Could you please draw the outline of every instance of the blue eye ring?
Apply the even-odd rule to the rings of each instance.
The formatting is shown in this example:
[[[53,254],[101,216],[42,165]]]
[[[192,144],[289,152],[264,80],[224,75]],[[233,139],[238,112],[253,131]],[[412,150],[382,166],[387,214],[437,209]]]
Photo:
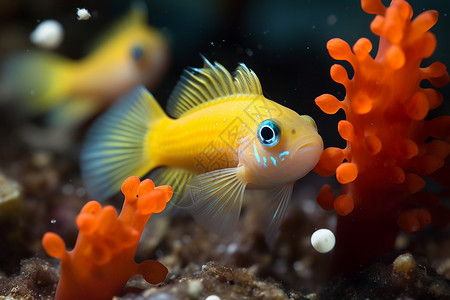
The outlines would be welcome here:
[[[257,136],[259,141],[263,146],[270,147],[277,145],[280,139],[281,133],[280,128],[276,121],[275,121],[271,119],[267,119],[260,123],[260,124],[257,130]]]

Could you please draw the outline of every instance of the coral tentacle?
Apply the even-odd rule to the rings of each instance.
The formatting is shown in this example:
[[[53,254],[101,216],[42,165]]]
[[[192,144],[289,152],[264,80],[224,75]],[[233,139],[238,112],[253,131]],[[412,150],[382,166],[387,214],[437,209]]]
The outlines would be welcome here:
[[[152,214],[162,211],[173,194],[171,187],[167,186],[155,187],[151,180],[140,181],[137,177],[133,176],[125,180],[121,189],[124,195],[125,199],[121,213],[118,217],[116,211],[112,206],[102,207],[97,201],[89,201],[82,209],[76,220],[80,231],[74,249],[68,253],[65,249],[65,243],[59,236],[53,233],[46,233],[42,239],[43,247],[50,256],[61,258],[61,275],[57,290],[55,299],[110,299],[119,293],[131,276],[141,273],[148,282],[156,284],[164,280],[168,272],[166,267],[155,261],[145,261],[138,265],[134,260],[135,252],[141,235],[145,225]]]

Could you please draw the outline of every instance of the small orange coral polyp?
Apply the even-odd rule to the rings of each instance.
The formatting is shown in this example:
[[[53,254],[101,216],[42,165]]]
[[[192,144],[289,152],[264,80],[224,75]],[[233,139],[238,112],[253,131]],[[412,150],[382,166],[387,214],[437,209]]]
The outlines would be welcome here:
[[[157,261],[148,260],[138,264],[134,261],[135,252],[141,235],[145,225],[152,214],[163,210],[172,196],[173,190],[168,186],[155,187],[152,181],[147,179],[141,182],[137,177],[130,177],[122,184],[122,191],[125,196],[125,201],[120,215],[118,217],[115,210],[112,206],[102,207],[97,201],[89,201],[82,209],[76,220],[80,232],[74,249],[67,253],[64,241],[57,235],[53,233],[46,233],[42,241],[44,248],[48,254],[61,260],[61,275],[56,294],[55,299],[110,299],[114,296],[118,295],[130,277],[140,273],[149,283],[156,284],[161,282],[165,279],[168,269]]]
[[[344,85],[347,97],[341,101],[331,95],[325,94],[316,98],[316,103],[326,114],[335,114],[341,107],[345,112],[347,119],[338,123],[339,135],[348,142],[346,149],[330,148],[325,149],[315,170],[320,175],[329,176],[336,172],[337,180],[343,184],[341,195],[334,197],[329,186],[324,186],[318,197],[319,204],[327,210],[335,209],[339,215],[351,217],[353,221],[338,222],[338,231],[345,234],[345,226],[361,227],[360,231],[348,230],[354,234],[368,236],[376,242],[370,231],[380,232],[395,223],[405,232],[416,232],[431,222],[431,216],[425,208],[416,208],[420,203],[409,203],[409,196],[419,191],[425,186],[424,175],[431,175],[442,167],[449,152],[450,117],[446,116],[424,121],[429,110],[438,107],[442,101],[442,96],[433,89],[420,87],[421,80],[428,80],[433,86],[440,87],[448,83],[449,77],[444,64],[436,63],[421,69],[420,62],[432,54],[436,46],[436,38],[428,31],[437,21],[438,15],[436,11],[425,11],[411,21],[413,13],[410,5],[405,0],[393,0],[388,8],[384,7],[380,0],[361,0],[362,7],[367,13],[377,14],[371,25],[371,30],[381,38],[375,59],[370,56],[372,45],[369,40],[362,38],[351,48],[345,41],[336,38],[327,42],[327,49],[333,59],[349,61],[354,70],[354,77],[349,79],[346,69],[339,65],[332,65],[330,73],[333,80]],[[344,239],[338,237],[336,253],[340,247],[352,248]],[[373,225],[373,229],[363,227]],[[391,225],[383,225],[379,222],[384,222]],[[390,239],[396,238],[391,234]]]

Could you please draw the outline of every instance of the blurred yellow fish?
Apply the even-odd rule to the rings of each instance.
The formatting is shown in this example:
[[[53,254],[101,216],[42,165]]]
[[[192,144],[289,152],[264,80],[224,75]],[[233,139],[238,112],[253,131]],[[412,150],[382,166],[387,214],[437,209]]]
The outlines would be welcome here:
[[[245,189],[267,190],[267,198],[260,204],[267,206],[268,216],[263,225],[268,240],[272,242],[285,214],[288,201],[291,196],[294,182],[309,172],[317,163],[323,150],[323,143],[312,118],[297,113],[264,97],[257,75],[243,64],[239,64],[232,76],[222,65],[204,60],[204,67],[185,70],[168,101],[168,111],[176,120],[167,116],[150,93],[142,87],[136,89],[99,118],[88,133],[81,157],[82,176],[88,192],[96,199],[103,199],[119,190],[121,182],[130,175],[142,176],[158,167],[150,176],[158,183],[173,185],[177,198],[177,205],[187,208],[198,222],[214,232],[225,234],[234,231],[237,226]]]
[[[76,61],[45,51],[29,51],[12,56],[3,66],[2,73],[4,84],[17,97],[23,99],[26,107],[33,114],[51,111],[49,118],[54,124],[67,126],[76,125],[90,117],[132,88],[142,84],[153,86],[159,81],[168,64],[168,46],[165,40],[159,32],[146,24],[147,18],[146,7],[137,2],[128,14],[121,19],[99,42],[98,46],[91,54],[84,58]]]

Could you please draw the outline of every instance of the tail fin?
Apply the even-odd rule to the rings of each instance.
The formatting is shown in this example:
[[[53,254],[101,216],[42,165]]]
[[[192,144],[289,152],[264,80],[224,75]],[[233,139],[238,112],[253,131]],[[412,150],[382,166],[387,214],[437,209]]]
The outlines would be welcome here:
[[[6,88],[10,90],[11,94],[23,101],[24,106],[28,113],[36,114],[45,112],[55,107],[65,100],[68,88],[68,76],[67,67],[72,64],[72,61],[58,55],[39,51],[28,51],[26,52],[17,54],[10,57],[3,63],[1,71],[2,81]]]
[[[120,190],[122,182],[131,175],[141,177],[155,167],[149,154],[147,142],[148,136],[155,124],[160,120],[167,117],[153,96],[143,87],[138,87],[113,106],[97,120],[89,131],[81,155],[81,174],[89,195],[100,201],[112,195]]]

